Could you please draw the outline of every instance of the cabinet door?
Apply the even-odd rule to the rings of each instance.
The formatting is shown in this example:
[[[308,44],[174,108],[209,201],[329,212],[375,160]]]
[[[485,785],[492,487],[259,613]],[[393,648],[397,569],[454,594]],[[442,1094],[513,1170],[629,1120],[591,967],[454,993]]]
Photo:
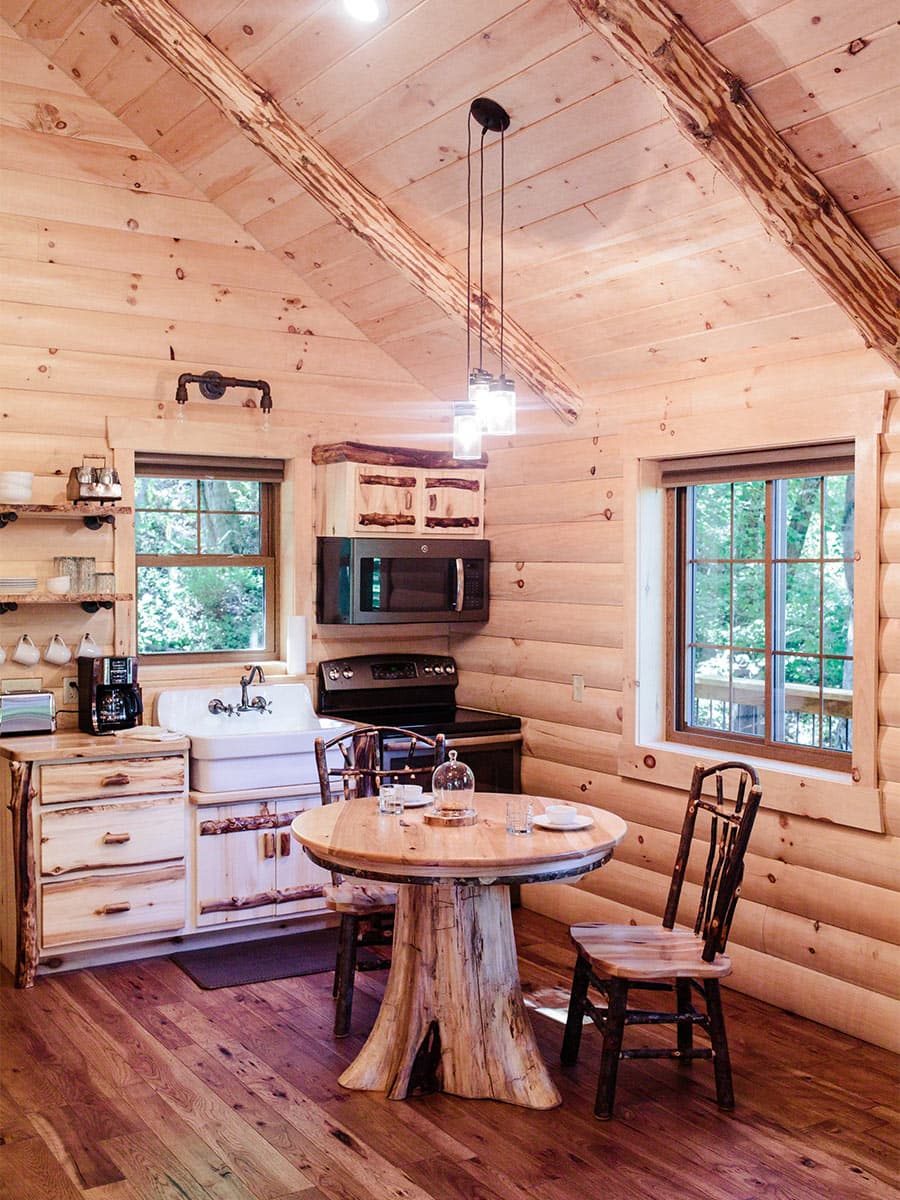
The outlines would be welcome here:
[[[364,464],[355,464],[354,528],[358,532],[380,530],[415,532],[419,524],[421,512],[420,498],[421,486],[416,469],[372,466]]]
[[[197,809],[197,925],[204,926],[273,916],[275,912],[277,845],[277,834],[272,803],[245,803],[205,807]]]
[[[297,799],[287,799],[276,802],[276,811],[279,818],[276,881],[278,898],[277,911],[279,916],[297,912],[320,909],[324,907],[321,895],[322,885],[331,882],[330,873],[313,863],[293,836],[289,823],[303,808]]]
[[[423,472],[423,529],[431,534],[468,532],[472,536],[482,536],[484,497],[483,490],[484,471],[429,471]]]

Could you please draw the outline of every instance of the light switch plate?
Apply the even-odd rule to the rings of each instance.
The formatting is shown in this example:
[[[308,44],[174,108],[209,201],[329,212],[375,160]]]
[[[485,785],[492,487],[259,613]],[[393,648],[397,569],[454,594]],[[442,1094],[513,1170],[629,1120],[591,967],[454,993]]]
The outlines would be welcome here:
[[[584,676],[581,674],[572,674],[572,700],[575,702],[583,702],[584,698]]]

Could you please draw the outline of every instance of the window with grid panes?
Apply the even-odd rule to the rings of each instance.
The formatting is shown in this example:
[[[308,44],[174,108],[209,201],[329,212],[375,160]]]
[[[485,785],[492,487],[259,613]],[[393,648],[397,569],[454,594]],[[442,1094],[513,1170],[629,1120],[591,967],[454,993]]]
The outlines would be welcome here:
[[[135,516],[137,643],[138,654],[163,656],[270,657],[275,653],[276,570],[275,515],[277,484],[283,473],[283,464],[264,461],[185,458],[145,455],[136,457]]]
[[[830,448],[819,457],[764,468],[755,463],[743,476],[739,463],[684,472],[685,481],[669,487],[671,561],[674,565],[670,612],[673,633],[667,735],[677,740],[850,771],[853,729],[853,657],[854,479],[852,458]]]

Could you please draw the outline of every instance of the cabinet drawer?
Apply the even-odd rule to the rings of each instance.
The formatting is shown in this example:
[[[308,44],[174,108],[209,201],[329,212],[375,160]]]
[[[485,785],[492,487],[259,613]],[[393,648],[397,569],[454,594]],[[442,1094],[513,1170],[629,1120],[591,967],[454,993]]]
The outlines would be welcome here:
[[[72,880],[62,880],[46,883],[42,888],[42,947],[50,947],[106,939],[113,939],[160,931],[180,929],[185,922],[185,867],[181,864],[130,874],[107,874]]]
[[[43,804],[104,797],[166,792],[184,793],[185,787],[185,759],[183,755],[152,757],[47,765],[41,768],[40,793]]]
[[[183,858],[185,851],[185,826],[184,801],[180,796],[167,799],[142,800],[44,811],[40,815],[40,870],[43,875],[59,875],[67,872],[152,863]]]

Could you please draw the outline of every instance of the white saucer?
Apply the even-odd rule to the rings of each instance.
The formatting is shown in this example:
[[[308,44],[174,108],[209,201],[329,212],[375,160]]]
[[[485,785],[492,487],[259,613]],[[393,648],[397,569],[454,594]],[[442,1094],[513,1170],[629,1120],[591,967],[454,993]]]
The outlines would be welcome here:
[[[403,800],[403,808],[412,808],[421,807],[433,804],[433,793],[423,793],[419,798],[412,800]]]
[[[543,815],[535,815],[533,819],[533,824],[538,827],[547,830],[566,832],[569,831],[586,829],[594,824],[593,818],[586,816],[580,816],[575,820],[563,823],[553,821]]]

